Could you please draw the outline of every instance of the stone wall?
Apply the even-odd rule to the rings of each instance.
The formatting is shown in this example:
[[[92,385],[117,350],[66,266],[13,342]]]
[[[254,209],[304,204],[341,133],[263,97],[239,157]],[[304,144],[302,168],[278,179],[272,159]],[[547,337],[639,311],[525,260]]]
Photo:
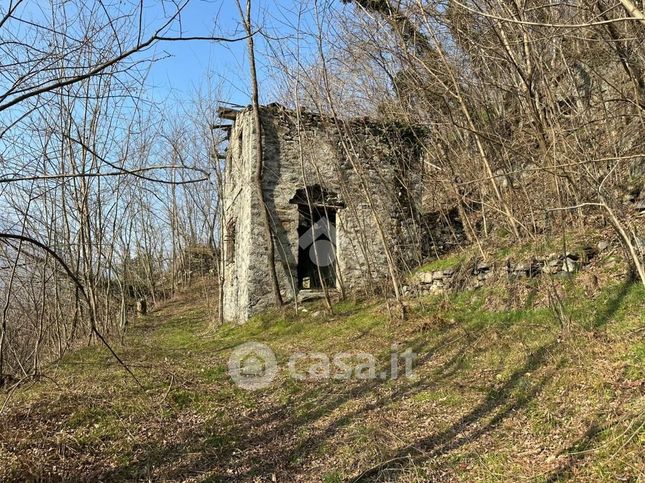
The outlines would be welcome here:
[[[602,241],[597,249],[589,247],[579,254],[570,252],[559,254],[554,253],[547,256],[537,256],[521,261],[514,261],[509,259],[502,263],[491,263],[479,261],[468,265],[459,264],[449,268],[423,271],[418,272],[409,278],[409,283],[403,287],[404,296],[413,297],[464,289],[476,289],[484,286],[487,282],[504,277],[511,279],[534,278],[546,274],[558,277],[566,277],[571,275],[587,265],[596,255],[600,251],[606,250],[609,245]]]
[[[255,154],[255,146],[253,142],[252,124],[247,121],[237,124],[231,132],[226,166],[223,199],[225,213],[222,225],[224,242],[221,252],[224,268],[224,286],[223,313],[226,320],[244,320],[249,317],[249,295],[251,291],[249,275],[254,258],[249,255],[253,249],[256,257],[261,256],[264,246],[253,247],[253,224],[257,224],[252,215],[254,208],[258,205],[252,184]]]
[[[280,288],[285,301],[297,296],[298,231],[299,218],[298,205],[291,202],[298,191],[306,187],[318,186],[337,195],[343,206],[336,212],[336,228],[338,285],[349,291],[366,290],[388,275],[388,251],[398,267],[419,262],[421,247],[416,201],[420,199],[420,173],[422,169],[419,138],[423,131],[406,126],[377,124],[364,119],[345,122],[306,113],[297,114],[278,105],[272,105],[261,108],[264,154],[263,191],[272,224],[275,246],[275,260]],[[237,114],[231,133],[224,192],[225,230],[223,253],[224,261],[224,318],[229,321],[242,321],[274,304],[260,202],[254,191],[255,133],[252,110],[246,109]]]

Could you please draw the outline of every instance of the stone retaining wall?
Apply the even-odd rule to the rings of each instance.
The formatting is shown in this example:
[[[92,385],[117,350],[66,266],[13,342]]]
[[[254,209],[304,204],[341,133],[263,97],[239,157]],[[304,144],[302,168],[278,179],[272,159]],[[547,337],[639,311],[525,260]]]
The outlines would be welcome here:
[[[403,286],[403,292],[405,296],[412,297],[444,292],[456,289],[476,289],[484,286],[488,281],[502,277],[513,279],[538,277],[546,274],[559,277],[565,277],[570,276],[585,266],[596,256],[599,251],[605,250],[610,246],[605,242],[601,242],[597,249],[590,247],[585,249],[578,253],[568,252],[564,254],[551,254],[545,257],[541,256],[536,256],[526,260],[515,262],[509,259],[502,263],[475,262],[468,266],[464,264],[449,268],[431,271],[420,271],[411,276],[409,284]]]

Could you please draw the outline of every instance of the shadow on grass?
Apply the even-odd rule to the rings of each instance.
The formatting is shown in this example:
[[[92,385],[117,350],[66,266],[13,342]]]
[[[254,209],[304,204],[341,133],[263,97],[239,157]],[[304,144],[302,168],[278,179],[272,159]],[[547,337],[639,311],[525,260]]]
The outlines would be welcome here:
[[[442,335],[430,348],[421,336],[411,343],[415,351],[424,354],[415,361],[418,368],[434,362],[435,356],[445,357],[445,361],[430,370],[426,377],[415,380],[398,380],[394,386],[384,386],[390,382],[379,379],[364,381],[347,381],[345,385],[332,384],[316,385],[293,397],[293,404],[269,404],[256,408],[249,414],[241,415],[230,428],[220,428],[216,417],[207,424],[186,429],[174,439],[180,442],[169,445],[155,444],[140,446],[137,450],[138,458],[129,464],[101,476],[103,480],[137,479],[149,477],[152,468],[164,465],[163,476],[168,479],[182,479],[208,472],[212,481],[239,481],[270,474],[287,475],[298,468],[299,462],[316,456],[337,433],[355,422],[365,420],[372,412],[425,391],[438,389],[462,372],[464,359],[490,349],[476,346],[488,334],[485,330],[476,336],[457,327]],[[385,473],[390,474],[451,451],[476,440],[493,430],[515,411],[523,407],[539,394],[550,375],[549,371],[540,379],[526,377],[526,372],[533,372],[546,362],[550,351],[557,342],[551,341],[529,354],[524,364],[516,369],[504,382],[493,381],[487,385],[485,398],[447,428],[403,445],[389,454],[387,459],[357,476],[356,481],[370,481]],[[358,407],[333,417],[334,412],[350,402],[358,402]],[[311,433],[304,437],[295,437],[302,428]],[[389,368],[389,362],[376,372]]]
[[[512,413],[525,406],[538,395],[548,380],[550,375],[543,376],[537,383],[533,382],[529,390],[518,394],[513,393],[525,379],[526,373],[534,371],[544,363],[551,350],[558,342],[550,342],[532,353],[523,366],[515,370],[508,380],[499,387],[494,387],[490,389],[485,399],[447,429],[417,440],[401,448],[386,461],[365,471],[352,481],[372,481],[384,472],[390,473],[404,469],[412,464],[417,464],[447,453],[476,440],[494,429],[506,418]],[[490,415],[490,419],[484,425],[480,424]]]
[[[602,433],[609,430],[622,422],[630,420],[627,415],[607,421],[606,416],[602,415],[598,415],[595,419],[587,428],[584,433],[564,450],[560,451],[560,455],[566,456],[561,464],[546,476],[545,481],[549,483],[572,480],[575,476],[575,470],[583,464],[586,456],[593,453],[593,447],[602,440]],[[641,414],[632,418],[632,424],[628,427],[637,428],[632,437],[642,430],[645,419],[645,415]],[[630,479],[626,479],[623,481],[637,481]],[[628,443],[624,443],[620,449],[621,449]]]
[[[615,314],[618,312],[622,305],[625,298],[629,293],[634,284],[632,281],[625,281],[620,285],[618,289],[614,294],[610,295],[603,307],[594,318],[593,323],[593,328],[601,328],[611,321]]]
[[[106,481],[208,478],[212,481],[249,481],[274,474],[279,481],[289,481],[291,475],[311,471],[307,463],[318,458],[354,429],[383,415],[382,411],[415,410],[411,423],[420,413],[409,401],[416,396],[466,388],[472,397],[460,398],[458,412],[448,403],[439,409],[440,425],[415,427],[414,436],[400,435],[390,446],[378,448],[378,456],[367,462],[352,454],[355,482],[394,478],[421,465],[441,474],[455,470],[447,458],[439,458],[473,443],[485,444],[490,435],[517,411],[523,409],[543,391],[557,367],[549,354],[557,352],[557,330],[550,326],[530,339],[536,349],[528,349],[523,343],[517,353],[510,353],[503,332],[525,317],[523,310],[489,316],[468,306],[459,307],[458,322],[437,317],[428,330],[422,317],[448,313],[436,303],[417,315],[419,326],[411,325],[416,335],[407,335],[408,343],[419,355],[414,366],[421,377],[392,382],[385,380],[303,383],[287,381],[261,393],[241,393],[217,371],[207,384],[199,384],[195,357],[186,355],[187,349],[207,349],[210,358],[236,346],[240,339],[235,331],[220,333],[205,346],[194,333],[194,310],[174,311],[179,320],[169,320],[156,315],[142,329],[140,343],[159,358],[177,352],[188,368],[177,377],[173,390],[198,396],[206,391],[214,391],[205,410],[192,400],[185,408],[173,406],[171,401],[176,394],[169,389],[160,408],[161,417],[142,421],[142,435],[133,436],[132,448],[123,450],[120,441],[110,440],[103,448],[119,448],[119,467],[106,467],[110,459],[100,449],[82,445],[77,452],[88,451],[95,465],[92,479]],[[591,306],[581,314],[592,327],[601,327],[617,316],[631,289],[627,282],[606,294],[603,305]],[[290,319],[284,319],[279,326],[260,323],[244,333],[244,337],[267,336],[269,342],[291,337]],[[368,336],[379,323],[360,323],[342,334],[343,349],[351,341],[369,344],[373,339]],[[582,459],[572,455],[547,477],[554,481],[569,476]],[[331,336],[335,341],[342,329],[335,326],[311,336],[315,325],[298,324],[298,331],[305,333],[307,343],[319,337]],[[573,452],[594,442],[600,432],[594,425],[567,451]],[[507,355],[525,354],[509,368],[502,380],[492,377]],[[165,353],[154,347],[156,337],[189,336],[179,345],[176,338]],[[377,373],[389,368],[389,347],[384,348],[381,361],[388,361],[378,368]],[[67,479],[89,479],[81,467]],[[364,313],[349,306],[341,316]],[[151,331],[160,327],[166,327],[171,333]],[[485,361],[475,367],[469,365],[473,360]],[[524,324],[512,333],[529,330]],[[170,359],[167,370],[174,370],[174,360]]]

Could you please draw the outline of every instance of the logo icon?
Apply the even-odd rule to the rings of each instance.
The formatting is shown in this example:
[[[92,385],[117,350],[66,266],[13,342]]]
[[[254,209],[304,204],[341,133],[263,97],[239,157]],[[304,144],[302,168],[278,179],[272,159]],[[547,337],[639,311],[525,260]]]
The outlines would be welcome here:
[[[413,363],[417,355],[410,347],[401,353],[396,343],[392,345],[388,369],[386,360],[381,365],[373,354],[360,351],[341,352],[330,355],[320,352],[293,352],[288,359],[284,373],[288,377],[296,381],[347,380],[354,379],[361,380],[388,379],[395,380],[402,375],[408,378],[413,377]],[[277,360],[273,351],[267,345],[255,342],[249,342],[236,347],[232,352],[228,362],[229,375],[241,389],[250,390],[264,389],[272,383],[278,372]],[[405,366],[399,366],[402,359]]]
[[[308,255],[311,261],[319,267],[327,267],[332,265],[335,260],[335,245],[333,241],[336,239],[336,231],[335,226],[331,223],[327,217],[322,217],[317,221],[299,238],[299,247],[304,250],[309,247]]]
[[[277,374],[278,370],[277,361],[274,353],[267,345],[255,342],[249,342],[239,346],[232,352],[228,362],[228,371],[229,375],[240,388],[248,390],[256,390],[265,388],[269,386]]]

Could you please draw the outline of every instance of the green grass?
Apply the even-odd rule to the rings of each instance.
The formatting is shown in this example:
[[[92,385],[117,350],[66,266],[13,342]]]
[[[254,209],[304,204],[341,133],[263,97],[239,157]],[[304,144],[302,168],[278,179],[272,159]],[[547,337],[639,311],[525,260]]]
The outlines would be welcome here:
[[[645,341],[641,341],[636,343],[626,357],[626,362],[627,366],[625,375],[629,380],[636,381],[641,381],[645,380]]]
[[[323,475],[322,480],[323,483],[342,483],[343,479],[340,473],[335,471],[333,471]]]
[[[415,273],[421,273],[430,272],[449,269],[458,267],[462,263],[466,260],[467,256],[465,253],[457,253],[445,257],[439,258],[423,265],[416,269]]]
[[[22,479],[47,474],[53,477],[116,480],[197,478],[206,481],[251,481],[276,475],[278,482],[297,477],[305,481],[345,481],[365,472],[406,480],[442,478],[468,481],[537,480],[600,480],[615,475],[634,480],[643,476],[643,397],[639,389],[645,376],[645,345],[643,341],[645,290],[638,284],[618,283],[588,297],[576,282],[558,281],[570,325],[564,328],[544,301],[541,283],[527,280],[514,299],[503,284],[451,295],[435,295],[409,302],[409,318],[404,322],[392,319],[380,301],[343,301],[328,315],[321,304],[307,305],[307,312],[269,311],[240,326],[210,327],[211,315],[198,296],[177,301],[135,323],[122,345],[115,346],[144,387],[143,391],[101,346],[90,346],[69,355],[42,380],[12,393],[0,430],[0,479]],[[371,352],[381,369],[389,367],[392,344],[396,343],[401,351],[410,346],[417,354],[413,375],[390,381],[300,381],[289,378],[284,369],[291,353],[318,350],[331,357],[340,351]],[[270,387],[248,392],[234,385],[227,374],[228,357],[236,346],[252,340],[270,345],[283,369]]]

